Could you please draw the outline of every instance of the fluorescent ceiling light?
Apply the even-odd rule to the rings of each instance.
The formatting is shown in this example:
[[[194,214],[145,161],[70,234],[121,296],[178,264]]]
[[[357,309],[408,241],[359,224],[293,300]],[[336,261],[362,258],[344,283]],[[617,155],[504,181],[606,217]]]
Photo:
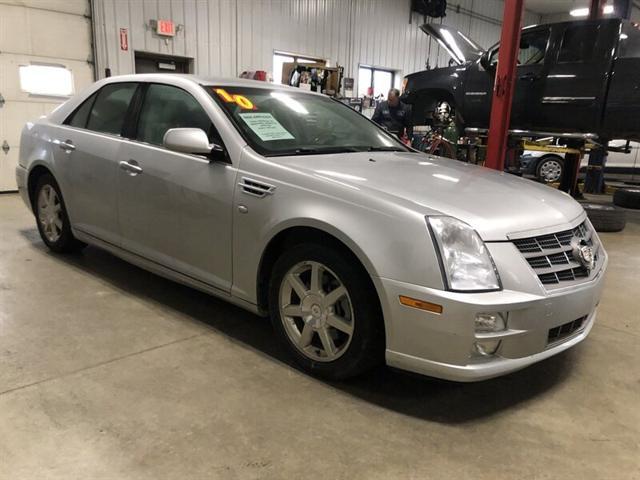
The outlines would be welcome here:
[[[584,8],[580,8],[574,9],[570,11],[570,15],[574,17],[579,17],[588,16],[590,11],[591,10],[587,7],[582,7]],[[611,14],[615,11],[613,5],[605,5],[603,9],[603,13],[606,15],[607,14]]]

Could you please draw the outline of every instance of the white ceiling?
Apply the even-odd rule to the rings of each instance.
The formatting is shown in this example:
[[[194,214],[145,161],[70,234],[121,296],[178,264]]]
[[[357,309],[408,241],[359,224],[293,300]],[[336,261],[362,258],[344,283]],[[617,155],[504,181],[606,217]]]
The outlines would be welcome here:
[[[588,7],[590,3],[589,0],[525,0],[525,8],[530,11],[543,15],[562,13],[566,13],[575,8],[584,7]]]

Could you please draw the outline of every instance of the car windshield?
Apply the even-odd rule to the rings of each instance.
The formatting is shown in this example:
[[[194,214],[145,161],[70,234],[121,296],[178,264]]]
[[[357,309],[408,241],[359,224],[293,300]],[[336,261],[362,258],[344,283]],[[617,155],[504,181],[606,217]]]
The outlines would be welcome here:
[[[265,156],[296,155],[366,151],[407,151],[408,149],[395,138],[349,107],[325,96],[278,89],[235,87],[227,86],[222,87],[206,86],[208,92],[226,112],[242,135],[254,150]]]

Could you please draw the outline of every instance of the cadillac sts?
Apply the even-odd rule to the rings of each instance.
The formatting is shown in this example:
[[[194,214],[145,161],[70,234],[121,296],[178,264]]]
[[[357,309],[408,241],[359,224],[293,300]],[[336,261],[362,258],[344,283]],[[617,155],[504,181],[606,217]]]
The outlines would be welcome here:
[[[214,295],[270,319],[283,346],[303,369],[326,378],[348,378],[380,363],[423,374],[459,381],[481,380],[515,371],[572,347],[586,338],[595,322],[608,257],[581,206],[566,194],[533,182],[494,171],[413,151],[351,108],[320,94],[260,82],[152,74],[114,77],[97,82],[44,117],[26,124],[22,132],[17,180],[23,200],[32,211],[43,242],[54,252],[71,253],[91,244],[160,275]]]

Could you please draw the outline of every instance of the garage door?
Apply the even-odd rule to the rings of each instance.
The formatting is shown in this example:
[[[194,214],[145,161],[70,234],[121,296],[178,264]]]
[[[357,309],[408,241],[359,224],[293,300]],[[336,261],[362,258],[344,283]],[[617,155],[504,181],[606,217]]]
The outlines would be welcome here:
[[[49,112],[68,97],[93,82],[94,75],[91,60],[91,29],[89,0],[3,0],[0,6],[0,192],[15,190],[15,168],[19,154],[19,141],[21,129],[26,122]]]

